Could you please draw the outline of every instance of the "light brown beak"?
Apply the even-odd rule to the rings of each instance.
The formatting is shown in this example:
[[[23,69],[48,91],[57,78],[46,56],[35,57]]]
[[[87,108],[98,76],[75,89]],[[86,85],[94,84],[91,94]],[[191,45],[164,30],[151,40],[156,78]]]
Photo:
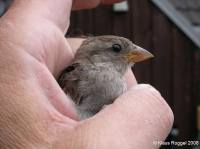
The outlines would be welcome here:
[[[152,58],[155,56],[146,50],[138,46],[133,50],[131,51],[125,56],[128,61],[130,62],[134,62],[134,63],[143,61],[147,59]]]

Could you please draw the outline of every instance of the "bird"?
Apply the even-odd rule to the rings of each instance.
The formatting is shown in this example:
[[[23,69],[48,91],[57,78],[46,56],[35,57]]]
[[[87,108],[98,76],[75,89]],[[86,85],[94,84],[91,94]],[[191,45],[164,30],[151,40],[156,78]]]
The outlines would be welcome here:
[[[104,35],[100,36],[95,36],[86,38],[82,43],[78,49],[73,60],[70,65],[65,68],[59,76],[58,83],[62,89],[72,100],[75,104],[76,109],[80,120],[88,119],[97,113],[103,108],[107,105],[112,104],[114,100],[126,91],[127,91],[127,85],[123,77],[126,71],[134,65],[135,63],[154,57],[151,53],[144,49],[136,45],[127,38],[111,35]]]

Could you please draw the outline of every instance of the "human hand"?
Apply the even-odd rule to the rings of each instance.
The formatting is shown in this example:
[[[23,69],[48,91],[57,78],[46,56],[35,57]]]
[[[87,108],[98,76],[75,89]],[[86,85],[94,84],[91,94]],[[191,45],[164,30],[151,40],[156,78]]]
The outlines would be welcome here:
[[[68,29],[71,4],[71,0],[61,0],[56,3],[50,0],[42,1],[38,1],[32,0],[28,1],[24,0],[19,0],[14,2],[12,7],[0,21],[0,45],[1,49],[0,60],[0,81],[1,85],[0,92],[0,146],[3,148],[63,148],[123,148],[151,148],[153,139],[163,140],[168,133],[173,121],[173,116],[169,108],[160,95],[153,87],[144,85],[136,85],[136,87],[130,88],[129,91],[117,99],[113,105],[109,106],[92,118],[82,122],[77,121],[77,117],[73,105],[60,88],[54,78],[58,76],[62,69],[67,66],[74,56],[74,51],[81,42],[81,39],[69,39],[67,43],[64,37],[64,33]],[[126,74],[132,77],[126,77],[130,87],[135,83],[133,76],[130,72]]]

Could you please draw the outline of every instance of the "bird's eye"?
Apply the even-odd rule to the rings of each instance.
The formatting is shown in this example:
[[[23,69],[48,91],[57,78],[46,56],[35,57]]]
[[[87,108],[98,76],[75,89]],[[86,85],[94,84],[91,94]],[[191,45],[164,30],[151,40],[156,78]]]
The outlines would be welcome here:
[[[117,44],[113,44],[112,47],[113,51],[116,52],[120,52],[122,49],[121,45]]]
[[[66,67],[64,71],[65,73],[73,71],[75,68],[75,66],[71,65],[72,66],[68,66],[67,69]]]

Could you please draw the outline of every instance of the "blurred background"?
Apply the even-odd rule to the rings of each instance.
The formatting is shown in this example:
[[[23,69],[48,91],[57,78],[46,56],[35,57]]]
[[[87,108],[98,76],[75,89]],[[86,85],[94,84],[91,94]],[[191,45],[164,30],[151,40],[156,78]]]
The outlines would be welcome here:
[[[66,36],[91,36],[112,34],[129,38],[131,40],[138,45],[148,50],[154,54],[156,58],[137,64],[133,69],[134,73],[139,83],[150,83],[160,91],[174,112],[175,117],[174,126],[167,140],[182,141],[195,141],[200,140],[200,0],[130,0],[122,3],[116,4],[109,6],[100,6],[97,8],[90,10],[85,10],[76,12],[72,12],[71,19],[71,26]],[[0,13],[3,14],[6,10],[11,0],[0,0]],[[161,148],[187,148],[200,148],[196,146],[184,146],[180,147],[174,146],[164,146]]]

